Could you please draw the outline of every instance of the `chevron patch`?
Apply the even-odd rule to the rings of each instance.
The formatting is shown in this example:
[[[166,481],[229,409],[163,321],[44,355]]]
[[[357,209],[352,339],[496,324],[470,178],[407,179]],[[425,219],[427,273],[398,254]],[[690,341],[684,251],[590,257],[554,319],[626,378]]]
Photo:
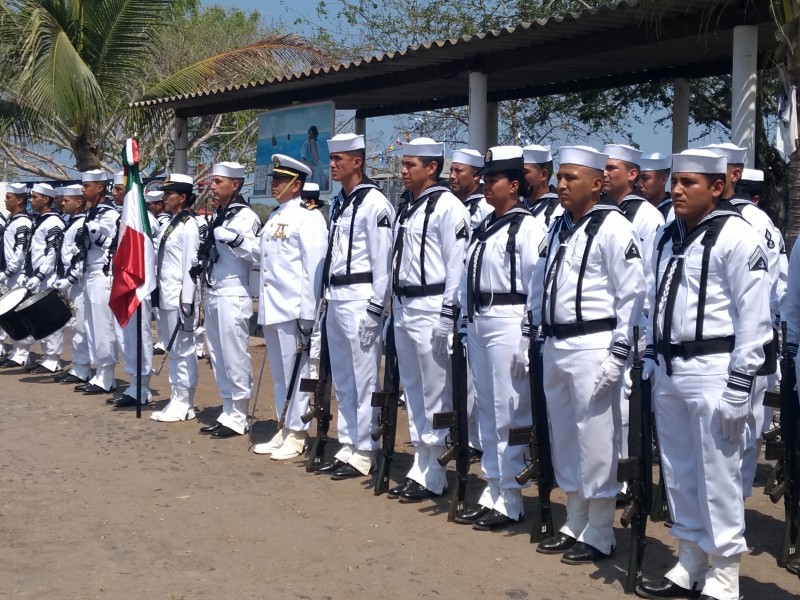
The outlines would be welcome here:
[[[768,266],[767,258],[764,252],[760,246],[753,251],[748,260],[749,271],[756,271],[760,270],[767,271],[767,264]]]
[[[633,240],[631,240],[628,245],[625,252],[625,256],[626,260],[631,260],[635,258],[641,259],[641,254],[637,246]]]

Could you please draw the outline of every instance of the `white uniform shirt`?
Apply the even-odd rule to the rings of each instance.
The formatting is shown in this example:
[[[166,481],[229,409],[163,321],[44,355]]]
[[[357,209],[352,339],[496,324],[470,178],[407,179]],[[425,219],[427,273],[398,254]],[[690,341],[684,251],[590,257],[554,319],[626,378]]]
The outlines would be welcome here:
[[[665,337],[665,314],[671,311],[670,344],[736,336],[729,366],[729,386],[748,392],[755,375],[764,363],[764,345],[773,339],[769,309],[769,280],[767,255],[757,233],[729,203],[721,203],[720,207],[703,219],[693,232],[686,232],[682,221],[678,220],[660,230],[658,244],[663,236],[670,235],[664,242],[660,255],[657,248],[654,260],[657,284],[649,293],[655,310],[654,331],[649,333],[648,356],[658,351],[657,343]],[[710,253],[704,307],[700,306],[699,294],[706,225],[727,216]],[[674,309],[668,310],[670,291],[675,284],[679,286],[674,293]],[[703,317],[701,339],[697,335],[698,314]]]
[[[221,226],[238,234],[236,239],[229,244],[214,240],[217,260],[211,265],[209,277],[209,294],[223,296],[249,296],[249,277],[251,266],[258,263],[259,244],[258,235],[261,225],[259,218],[240,197],[231,201],[225,211],[225,217]]]
[[[86,215],[85,213],[77,213],[71,217],[65,228],[59,259],[58,273],[60,277],[65,278],[72,284],[77,283],[81,278],[83,274],[83,262],[81,259],[81,254],[83,250],[83,234],[84,236],[83,226]]]
[[[639,237],[642,253],[646,290],[650,290],[654,283],[654,276],[652,268],[652,261],[653,251],[656,235],[659,229],[665,223],[664,218],[659,210],[642,197],[631,193],[620,202],[619,207],[631,221]],[[645,297],[644,314],[649,316],[649,300]],[[629,216],[634,202],[639,204],[634,216]]]
[[[547,231],[555,220],[563,214],[564,210],[559,201],[557,194],[551,192],[547,192],[541,197],[535,201],[525,201],[531,213],[542,226]]]
[[[22,212],[10,217],[3,232],[3,252],[4,272],[9,277],[23,272],[25,265],[25,260],[30,242],[32,227],[32,220],[26,213]]]
[[[639,238],[632,225],[613,203],[601,201],[590,209],[582,219],[573,224],[571,214],[566,212],[553,223],[548,236],[547,260],[538,262],[532,279],[528,305],[533,318],[532,325],[567,325],[583,321],[615,319],[616,325],[611,333],[601,332],[562,339],[554,338],[555,348],[571,350],[612,347],[614,353],[623,360],[627,360],[632,338],[632,325],[638,324],[646,292]],[[608,213],[597,231],[587,252],[587,227],[603,210]],[[585,270],[581,278],[584,254],[586,258]],[[562,242],[562,230],[566,239]]]
[[[656,209],[660,212],[666,224],[670,223],[671,221],[675,220],[675,216],[672,201],[671,195],[668,191],[664,198],[656,205]]]
[[[87,253],[85,267],[85,272],[96,272],[102,270],[108,262],[108,253],[115,237],[120,216],[116,209],[110,204],[103,203],[91,209],[83,224],[87,226],[91,220],[99,226],[99,237],[93,242],[87,237],[86,243],[90,244]]]
[[[488,215],[492,214],[494,209],[487,203],[483,194],[482,191],[476,191],[464,200],[464,204],[470,215],[470,226],[471,230],[475,230]]]
[[[369,309],[378,314],[382,315],[389,296],[392,243],[392,227],[395,217],[394,209],[384,195],[374,185],[362,183],[354,188],[347,199],[339,194],[333,201],[331,211],[331,225],[327,251],[331,254],[327,280],[323,282],[326,290],[326,298],[333,301],[370,300]],[[371,272],[371,282],[348,283],[346,277]],[[360,191],[368,190],[358,206],[354,206]],[[342,283],[332,286],[332,281]]]
[[[33,227],[29,255],[28,276],[36,278],[48,285],[52,285],[56,277],[56,269],[65,229],[63,221],[55,212],[51,211],[37,217]]]
[[[193,259],[197,256],[200,240],[198,224],[193,211],[187,210],[177,215],[172,226],[172,220],[163,227],[158,241],[157,260],[159,295],[159,307],[170,310],[179,309],[181,304],[196,304],[197,291],[195,282],[189,273]]]
[[[428,188],[413,202],[405,202],[400,208],[394,225],[393,274],[393,293],[397,296],[399,290],[408,286],[444,284],[444,293],[416,297],[402,296],[396,299],[396,305],[428,312],[438,312],[443,310],[446,316],[453,316],[452,309],[460,283],[470,231],[469,224],[469,213],[463,203],[444,186],[435,185]],[[431,209],[432,196],[440,194],[429,217],[426,232],[424,237],[426,211]]]
[[[260,249],[261,283],[260,289],[258,321],[262,326],[293,321],[297,319],[314,320],[317,316],[319,293],[321,289],[322,271],[327,245],[328,232],[324,217],[318,209],[307,208],[298,196],[278,206],[271,214],[260,234]]]

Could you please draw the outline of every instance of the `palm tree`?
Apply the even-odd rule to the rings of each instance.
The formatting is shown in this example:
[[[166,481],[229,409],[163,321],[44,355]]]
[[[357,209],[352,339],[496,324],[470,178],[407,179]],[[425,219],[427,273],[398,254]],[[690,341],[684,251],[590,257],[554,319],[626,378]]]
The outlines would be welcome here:
[[[0,126],[13,135],[45,140],[71,149],[78,171],[100,167],[104,142],[115,128],[142,126],[141,116],[127,109],[131,102],[144,97],[179,94],[258,79],[321,64],[326,57],[295,35],[275,35],[248,46],[211,57],[182,69],[160,81],[149,81],[148,64],[152,61],[154,40],[164,39],[161,33],[171,22],[177,7],[186,4],[175,0],[0,0]]]

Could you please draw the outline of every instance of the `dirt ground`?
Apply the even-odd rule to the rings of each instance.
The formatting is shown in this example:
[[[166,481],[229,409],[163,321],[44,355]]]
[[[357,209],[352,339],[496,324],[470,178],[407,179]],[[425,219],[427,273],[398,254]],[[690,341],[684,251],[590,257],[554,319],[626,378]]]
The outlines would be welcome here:
[[[417,598],[606,599],[622,597],[629,533],[618,527],[616,554],[596,566],[566,566],[557,557],[538,555],[529,541],[530,517],[507,532],[480,532],[447,522],[448,499],[405,506],[373,493],[368,479],[337,482],[305,473],[303,460],[280,463],[248,452],[248,439],[214,440],[198,434],[198,427],[215,421],[220,405],[210,368],[204,361],[196,403],[201,410],[198,420],[175,424],[153,423],[148,415],[169,396],[166,370],[152,382],[157,402],[137,421],[134,409],[112,409],[104,403],[105,397],[80,395],[48,378],[13,370],[0,373],[5,408],[0,423],[0,597],[14,599],[128,599],[277,598],[321,599],[384,598],[399,600]],[[799,597],[800,580],[775,566],[782,530],[782,505],[772,505],[760,485],[747,504],[748,541],[753,551],[743,560],[741,586],[745,599],[776,600]],[[663,524],[649,524],[644,575],[661,576],[672,563],[675,544]],[[265,441],[277,427],[268,367],[258,403],[253,442]],[[400,480],[410,464],[405,411],[401,411],[394,479]],[[468,497],[476,500],[482,488],[473,464]],[[255,371],[261,364],[264,342],[251,338]],[[556,491],[555,523],[562,523],[564,496]],[[527,513],[533,513],[535,488],[525,490]]]

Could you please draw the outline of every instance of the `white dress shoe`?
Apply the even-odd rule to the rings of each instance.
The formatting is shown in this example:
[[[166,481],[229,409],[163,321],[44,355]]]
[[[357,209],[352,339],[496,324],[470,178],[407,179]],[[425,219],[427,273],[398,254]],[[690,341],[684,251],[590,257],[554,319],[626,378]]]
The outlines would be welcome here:
[[[289,460],[296,458],[300,456],[300,452],[284,444],[279,448],[271,453],[271,459],[276,461]]]
[[[277,450],[282,447],[282,443],[273,439],[267,442],[257,444],[253,446],[253,453],[261,455],[270,455]]]
[[[152,413],[150,418],[155,421],[167,423],[174,422],[179,422],[191,420],[196,418],[196,414],[194,408],[190,406],[183,415],[174,411],[165,410],[161,411],[155,411]]]

